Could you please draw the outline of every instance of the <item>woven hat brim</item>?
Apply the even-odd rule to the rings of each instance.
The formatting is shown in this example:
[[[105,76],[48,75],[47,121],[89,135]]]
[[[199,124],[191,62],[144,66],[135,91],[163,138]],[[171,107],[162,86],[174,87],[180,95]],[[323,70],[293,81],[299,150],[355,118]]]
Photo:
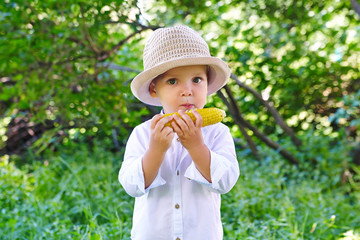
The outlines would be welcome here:
[[[131,84],[131,90],[135,97],[136,97],[141,101],[147,104],[155,106],[161,106],[160,98],[155,98],[150,95],[149,90],[149,86],[152,80],[161,74],[173,68],[182,66],[197,65],[208,65],[210,68],[208,83],[208,95],[213,94],[224,86],[228,80],[230,76],[230,70],[227,64],[219,58],[215,57],[191,57],[185,58],[177,59],[165,62],[142,72],[136,76],[133,80]]]

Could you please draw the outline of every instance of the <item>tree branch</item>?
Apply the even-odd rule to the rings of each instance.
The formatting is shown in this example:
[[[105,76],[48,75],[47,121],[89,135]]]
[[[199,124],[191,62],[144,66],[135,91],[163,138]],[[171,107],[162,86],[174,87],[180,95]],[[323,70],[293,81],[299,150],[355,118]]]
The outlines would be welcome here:
[[[83,46],[89,49],[91,49],[91,46],[87,44],[80,39],[74,37],[70,37],[66,39],[70,40],[68,41],[74,42]]]
[[[278,144],[259,131],[258,129],[249,122],[243,118],[239,108],[237,104],[234,105],[237,106],[237,107],[233,113],[233,118],[234,120],[239,126],[242,125],[251,130],[254,134],[257,137],[267,145],[272,148],[276,150],[286,159],[291,163],[294,164],[299,164],[299,161],[290,153],[284,149]],[[228,89],[227,94],[233,103],[237,103],[232,93],[228,87]]]
[[[114,70],[130,72],[140,73],[141,71],[134,69],[119,65],[112,63],[98,63],[97,62],[96,67],[102,67]]]
[[[280,115],[277,110],[273,107],[273,103],[268,101],[264,100],[260,93],[246,85],[239,81],[237,77],[233,74],[231,74],[231,78],[235,80],[238,85],[255,96],[268,110],[272,115],[274,117],[275,121],[284,131],[291,139],[295,146],[299,147],[302,143],[301,140],[296,137],[296,135],[292,129],[288,126],[284,120]]]
[[[85,20],[83,4],[78,4],[80,5],[81,15],[83,30],[84,35],[85,39],[89,42],[90,46],[90,48],[97,56],[100,52],[100,50],[99,50],[94,42],[91,37],[89,33],[88,28],[86,24],[84,18]]]
[[[358,15],[360,18],[360,4],[355,0],[351,0],[352,6],[355,11]]]
[[[227,106],[230,113],[233,117],[233,119],[235,123],[239,126],[239,128],[247,143],[256,160],[260,160],[257,148],[254,142],[251,138],[247,133],[245,129],[242,124],[241,125],[237,118],[234,117],[236,114],[236,106],[233,106],[233,104],[230,104],[228,100],[227,100],[225,96],[221,91],[217,91],[217,95],[222,99],[226,106]]]
[[[145,30],[150,29],[152,28],[150,28],[145,27],[141,29],[137,31],[136,31],[128,36],[124,39],[122,40],[114,46],[108,51],[104,52],[100,55],[97,58],[98,61],[104,61],[112,54],[116,51],[129,40],[129,39]]]

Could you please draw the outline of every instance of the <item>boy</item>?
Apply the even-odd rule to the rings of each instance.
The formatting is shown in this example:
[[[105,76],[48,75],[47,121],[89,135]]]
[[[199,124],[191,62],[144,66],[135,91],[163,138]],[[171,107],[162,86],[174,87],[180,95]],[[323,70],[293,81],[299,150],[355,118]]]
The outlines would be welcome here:
[[[195,124],[184,110],[204,108],[207,96],[215,92],[225,85],[230,75],[230,71],[226,63],[221,60],[210,55],[208,46],[198,33],[188,27],[180,25],[174,27],[157,29],[146,43],[143,55],[144,71],[135,77],[131,84],[131,89],[134,95],[141,101],[147,104],[163,107],[163,113],[180,112],[181,118],[176,115],[162,118],[162,114],[157,114],[150,120],[141,124],[134,129],[130,136],[127,144],[123,162],[119,174],[119,180],[127,193],[135,198],[135,202],[131,235],[131,239],[168,240],[173,239],[181,240],[222,239],[223,233],[220,212],[221,199],[220,195],[231,190],[239,177],[239,167],[237,162],[233,140],[227,127],[221,123],[202,128],[202,117],[198,112],[194,111],[196,119]],[[164,124],[172,120],[171,127]]]

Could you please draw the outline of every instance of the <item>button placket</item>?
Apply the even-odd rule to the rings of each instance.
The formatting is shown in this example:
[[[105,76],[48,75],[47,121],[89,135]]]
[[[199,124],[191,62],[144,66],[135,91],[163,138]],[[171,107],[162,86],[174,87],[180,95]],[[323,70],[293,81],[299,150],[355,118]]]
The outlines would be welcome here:
[[[183,149],[181,144],[176,144],[177,151],[176,158],[176,168],[175,173],[173,179],[174,183],[173,188],[173,202],[174,206],[173,211],[174,230],[173,235],[175,240],[177,238],[181,239],[183,235],[183,220],[181,208],[180,208],[182,200],[181,193],[181,181],[179,165]]]

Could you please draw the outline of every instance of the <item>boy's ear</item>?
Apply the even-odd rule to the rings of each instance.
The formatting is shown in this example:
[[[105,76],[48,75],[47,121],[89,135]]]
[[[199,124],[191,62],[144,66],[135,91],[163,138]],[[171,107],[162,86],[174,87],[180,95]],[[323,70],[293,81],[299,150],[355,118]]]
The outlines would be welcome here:
[[[157,97],[155,86],[155,85],[154,81],[152,81],[149,86],[149,90],[150,96],[155,97]]]

